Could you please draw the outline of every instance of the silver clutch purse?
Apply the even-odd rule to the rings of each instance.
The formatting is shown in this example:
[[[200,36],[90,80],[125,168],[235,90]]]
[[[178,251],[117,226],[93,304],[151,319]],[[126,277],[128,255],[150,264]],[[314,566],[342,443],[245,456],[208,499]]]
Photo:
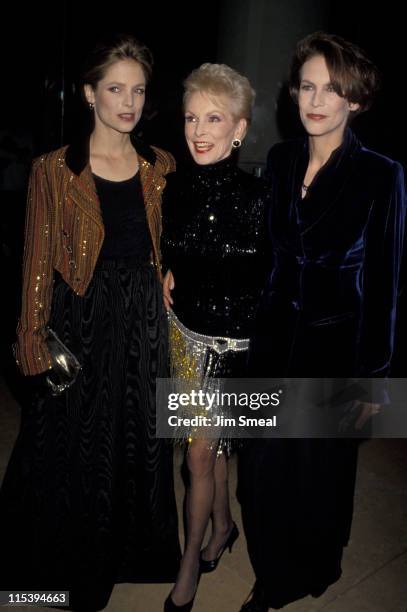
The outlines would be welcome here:
[[[81,369],[81,365],[75,356],[63,343],[58,336],[49,326],[47,329],[47,346],[51,357],[52,373],[46,377],[46,381],[51,390],[51,393],[54,397],[60,395],[75,382],[78,374]]]

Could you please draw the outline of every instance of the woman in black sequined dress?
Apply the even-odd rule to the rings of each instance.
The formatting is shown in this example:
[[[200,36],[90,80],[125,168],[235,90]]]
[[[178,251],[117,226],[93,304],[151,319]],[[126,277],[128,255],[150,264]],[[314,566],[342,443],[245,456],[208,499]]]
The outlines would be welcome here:
[[[260,246],[263,225],[264,191],[263,182],[238,168],[232,150],[240,146],[250,120],[254,93],[247,79],[225,65],[205,64],[188,76],[184,101],[186,140],[194,162],[189,167],[168,176],[164,202],[163,261],[169,268],[164,281],[164,294],[170,313],[170,335],[173,339],[171,354],[174,377],[183,377],[186,362],[195,364],[198,383],[221,377],[243,375],[251,323],[263,280]],[[232,545],[238,534],[229,510],[226,457],[218,441],[193,438],[189,444],[186,457],[190,480],[187,496],[187,532],[186,545],[177,581],[165,605],[165,610],[191,610],[200,572],[212,572],[224,550]],[[212,521],[212,532],[206,548],[199,552],[210,517]],[[179,341],[184,344],[180,355]]]

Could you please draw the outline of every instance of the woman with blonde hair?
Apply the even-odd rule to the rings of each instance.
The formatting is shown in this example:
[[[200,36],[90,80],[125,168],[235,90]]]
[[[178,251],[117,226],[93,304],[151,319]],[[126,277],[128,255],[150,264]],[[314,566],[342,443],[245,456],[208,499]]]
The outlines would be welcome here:
[[[244,376],[244,367],[253,316],[263,278],[263,259],[260,246],[265,194],[263,182],[238,168],[234,151],[240,147],[250,123],[254,93],[247,78],[224,64],[204,64],[189,75],[185,82],[184,108],[186,141],[192,157],[191,165],[169,177],[164,201],[163,262],[169,269],[164,280],[164,294],[169,310],[172,373],[175,378],[183,379],[199,388],[212,385],[215,378]],[[230,440],[222,439],[209,440],[192,434],[187,443],[186,459],[189,475],[186,503],[186,543],[176,583],[165,604],[165,612],[191,610],[200,574],[213,571],[227,547],[230,552],[239,532],[230,514],[227,473],[227,455]],[[211,535],[205,548],[200,551],[210,517],[212,521]]]

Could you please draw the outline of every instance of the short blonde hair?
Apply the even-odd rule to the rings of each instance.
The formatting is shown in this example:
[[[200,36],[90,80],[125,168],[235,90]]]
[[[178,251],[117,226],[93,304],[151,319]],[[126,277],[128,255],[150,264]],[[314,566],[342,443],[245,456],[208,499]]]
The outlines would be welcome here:
[[[247,78],[232,68],[225,64],[204,63],[198,68],[192,71],[184,82],[184,96],[183,101],[185,106],[187,100],[190,95],[197,92],[203,92],[217,96],[221,95],[226,96],[230,99],[234,108],[230,110],[236,120],[245,119],[250,124],[255,97],[255,92]]]

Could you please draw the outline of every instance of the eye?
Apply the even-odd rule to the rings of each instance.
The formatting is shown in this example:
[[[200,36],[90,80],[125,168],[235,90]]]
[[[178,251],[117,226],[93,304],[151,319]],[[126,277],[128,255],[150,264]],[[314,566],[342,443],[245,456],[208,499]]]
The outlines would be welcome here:
[[[113,93],[118,93],[120,90],[118,86],[112,86],[107,89]]]
[[[192,115],[185,115],[185,122],[187,123],[191,123],[196,122],[196,118]]]
[[[210,116],[209,117],[209,122],[219,122],[221,121],[221,117],[216,115],[212,115]]]
[[[333,84],[332,85],[331,83],[326,86],[326,91],[329,92],[335,92],[335,90]]]
[[[141,87],[139,87],[135,89],[135,93],[139,95],[144,95],[145,93],[145,88]]]
[[[314,88],[313,87],[312,85],[307,83],[302,83],[300,89],[306,91],[310,91]]]

